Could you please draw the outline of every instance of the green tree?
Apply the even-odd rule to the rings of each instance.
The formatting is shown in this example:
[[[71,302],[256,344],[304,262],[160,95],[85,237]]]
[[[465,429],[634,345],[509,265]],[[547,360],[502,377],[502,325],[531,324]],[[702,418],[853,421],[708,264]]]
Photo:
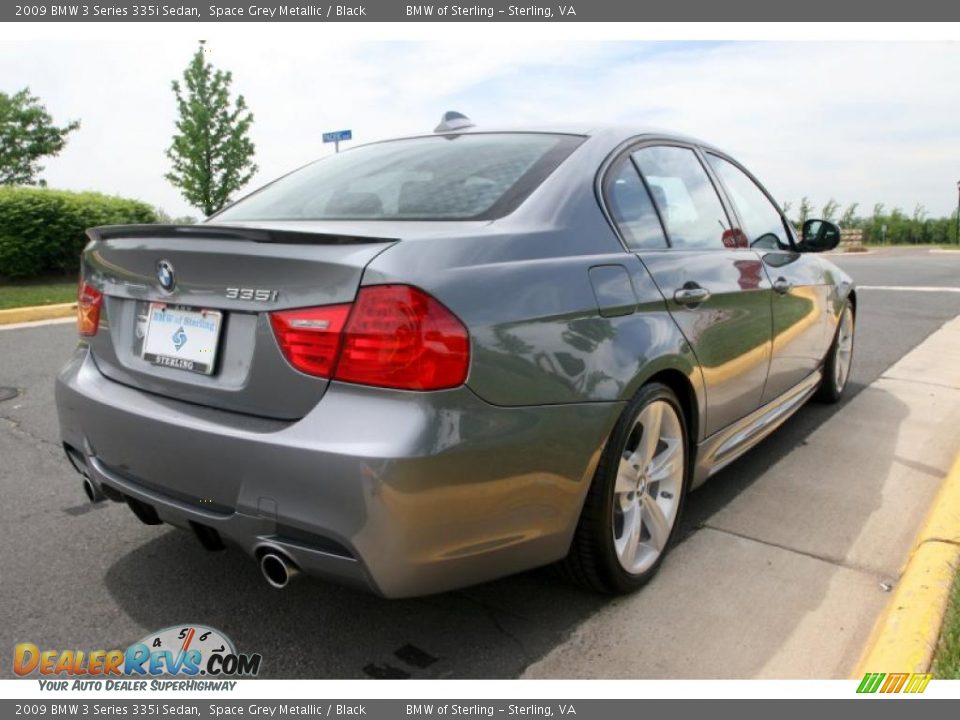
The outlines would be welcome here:
[[[806,220],[810,219],[814,208],[808,197],[804,196],[801,200],[798,210],[797,227],[802,228]]]
[[[834,198],[830,198],[821,210],[821,219],[831,221],[833,220],[839,207],[839,203]]]
[[[895,244],[908,242],[913,242],[907,217],[901,208],[895,207],[890,213],[887,220],[888,228],[887,239],[891,244]]]
[[[214,68],[206,59],[205,40],[201,43],[183,75],[183,86],[175,80],[172,84],[178,107],[177,131],[166,154],[172,163],[172,170],[164,176],[180,190],[186,200],[208,216],[228,204],[232,195],[249,181],[258,168],[253,162],[255,147],[248,134],[254,118],[241,94],[232,102],[230,92],[232,73]]]
[[[37,98],[31,94],[28,87],[12,95],[0,91],[0,185],[35,185],[44,183],[38,177],[44,168],[39,163],[41,158],[57,155],[66,145],[68,135],[81,126],[77,120],[60,127],[56,126],[51,116]]]
[[[197,219],[191,215],[173,216],[170,215],[160,207],[154,207],[157,218],[156,223],[168,225],[191,225],[197,223]]]
[[[871,242],[878,243],[883,243],[884,237],[883,226],[887,224],[887,217],[885,214],[885,205],[882,203],[876,203],[873,207],[871,215],[864,223],[865,239]]]
[[[848,205],[843,212],[840,219],[840,226],[846,228],[854,228],[858,226],[858,218],[856,214],[859,204],[855,202]]]

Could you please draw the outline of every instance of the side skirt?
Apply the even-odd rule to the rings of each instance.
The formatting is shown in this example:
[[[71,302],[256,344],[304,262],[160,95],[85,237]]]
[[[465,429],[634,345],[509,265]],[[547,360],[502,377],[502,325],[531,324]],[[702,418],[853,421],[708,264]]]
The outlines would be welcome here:
[[[691,488],[699,487],[711,476],[735,460],[775,430],[801,407],[815,392],[822,378],[822,368],[819,368],[798,384],[786,392],[735,423],[705,439],[697,448],[697,456]]]

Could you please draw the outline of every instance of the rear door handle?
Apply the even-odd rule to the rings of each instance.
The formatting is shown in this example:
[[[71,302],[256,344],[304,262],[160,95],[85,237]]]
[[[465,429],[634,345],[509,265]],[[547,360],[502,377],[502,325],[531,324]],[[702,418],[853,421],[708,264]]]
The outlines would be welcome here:
[[[684,305],[694,305],[702,303],[709,299],[711,294],[707,289],[694,284],[691,284],[676,290],[674,294],[674,300],[678,303]]]
[[[779,277],[773,284],[774,291],[781,295],[787,294],[793,288],[793,284],[784,277]]]

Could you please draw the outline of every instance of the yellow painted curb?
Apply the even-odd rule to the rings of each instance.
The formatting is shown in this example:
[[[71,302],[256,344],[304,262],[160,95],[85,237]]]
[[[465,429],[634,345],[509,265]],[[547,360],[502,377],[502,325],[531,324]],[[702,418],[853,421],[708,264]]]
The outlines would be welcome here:
[[[932,505],[915,543],[900,579],[886,609],[879,619],[853,677],[860,678],[868,672],[928,672],[938,643],[941,626],[960,559],[960,455],[958,455]]]
[[[65,303],[63,304],[56,304],[0,310],[0,325],[38,321],[69,317],[75,315],[77,307],[76,303]]]

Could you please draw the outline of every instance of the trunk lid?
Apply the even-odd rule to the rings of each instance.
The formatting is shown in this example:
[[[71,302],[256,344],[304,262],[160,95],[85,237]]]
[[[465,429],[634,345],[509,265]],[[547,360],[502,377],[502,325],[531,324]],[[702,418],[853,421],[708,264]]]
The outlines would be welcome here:
[[[386,226],[357,228],[345,223],[273,223],[269,225],[119,226],[93,229],[83,259],[83,276],[104,294],[99,332],[88,340],[99,368],[108,378],[152,393],[220,409],[278,419],[298,420],[320,401],[330,381],[301,373],[288,364],[279,348],[267,315],[270,311],[352,302],[367,264],[396,241]],[[196,351],[200,343],[211,343],[214,350],[210,375],[160,364],[154,353],[143,354],[146,333],[171,336],[186,327],[183,346]],[[218,331],[199,330],[188,323],[192,318],[218,319]],[[174,325],[163,327],[154,312],[169,313]],[[170,289],[163,288],[161,275],[173,274]],[[202,315],[182,315],[183,311],[212,311]],[[150,349],[167,338],[152,339]]]

